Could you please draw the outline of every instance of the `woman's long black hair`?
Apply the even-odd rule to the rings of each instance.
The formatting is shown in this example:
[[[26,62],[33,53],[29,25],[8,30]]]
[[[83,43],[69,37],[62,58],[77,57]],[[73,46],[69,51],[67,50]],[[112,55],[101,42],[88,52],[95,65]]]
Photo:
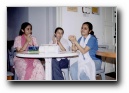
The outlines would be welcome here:
[[[32,30],[32,26],[29,22],[25,22],[23,23],[22,23],[19,34],[20,36],[24,34],[25,33],[21,31],[26,29],[25,28],[29,25],[30,25]],[[31,34],[32,34],[32,33],[31,32]]]
[[[85,23],[89,28],[89,30],[91,30],[90,34],[92,35],[96,38],[95,34],[94,36],[93,26],[90,22],[85,22],[81,25],[83,26]]]

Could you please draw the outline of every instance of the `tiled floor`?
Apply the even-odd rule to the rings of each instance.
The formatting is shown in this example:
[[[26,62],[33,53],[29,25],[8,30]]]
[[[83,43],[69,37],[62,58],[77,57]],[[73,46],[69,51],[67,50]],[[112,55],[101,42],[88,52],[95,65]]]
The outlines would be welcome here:
[[[115,78],[108,76],[106,76],[106,80],[117,80]],[[97,80],[101,80],[101,76],[97,75],[99,76],[96,76],[96,78]]]
[[[107,76],[106,75],[106,80],[115,80],[117,79]]]

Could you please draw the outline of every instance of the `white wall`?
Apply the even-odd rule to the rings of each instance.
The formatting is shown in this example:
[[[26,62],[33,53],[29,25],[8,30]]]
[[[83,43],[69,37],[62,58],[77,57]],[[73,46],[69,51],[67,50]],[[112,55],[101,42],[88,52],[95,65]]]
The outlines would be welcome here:
[[[56,27],[56,7],[29,7],[29,21],[32,25],[33,27],[33,31],[32,29],[33,33],[33,37],[34,35],[37,39],[37,41],[39,45],[49,43],[50,39],[51,39],[53,34]]]
[[[56,7],[9,7],[7,10],[7,40],[14,40],[17,35],[18,37],[20,29],[22,23],[25,22],[30,22],[32,25],[32,29],[33,37],[34,35],[37,39],[37,41],[39,45],[48,43],[52,37],[55,29],[56,27]]]
[[[98,43],[101,44],[103,44],[103,38],[102,40],[103,34],[102,35],[103,30],[103,26],[102,13],[101,14],[102,8],[100,8],[100,13],[99,15],[95,15],[91,14],[85,16],[82,12],[82,7],[78,7],[78,11],[76,12],[67,11],[67,7],[62,7],[62,20],[61,18],[62,23],[63,24],[61,24],[65,32],[64,37],[65,38],[67,39],[69,35],[74,35],[78,38],[77,39],[81,36],[80,30],[81,30],[82,23],[88,21],[92,23],[93,25],[93,30],[95,34],[98,39]]]

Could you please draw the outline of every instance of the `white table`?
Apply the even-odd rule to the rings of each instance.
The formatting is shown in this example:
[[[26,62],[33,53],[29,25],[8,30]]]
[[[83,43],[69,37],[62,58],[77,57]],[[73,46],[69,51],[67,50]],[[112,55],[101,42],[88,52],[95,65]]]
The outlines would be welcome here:
[[[53,53],[48,53],[50,54],[44,53],[34,53],[36,54],[24,52],[20,53],[16,53],[17,58],[18,57],[29,58],[45,58],[45,79],[48,80],[52,80],[52,72],[51,63],[51,59],[54,58],[68,57],[74,57],[78,56],[78,53],[69,51],[70,52],[61,52],[57,54]]]

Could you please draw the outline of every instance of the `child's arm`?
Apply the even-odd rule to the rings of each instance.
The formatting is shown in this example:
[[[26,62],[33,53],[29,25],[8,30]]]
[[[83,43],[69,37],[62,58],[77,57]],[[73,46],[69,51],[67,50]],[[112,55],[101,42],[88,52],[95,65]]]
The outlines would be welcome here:
[[[62,51],[66,51],[66,50],[60,41],[57,42],[57,43]]]

